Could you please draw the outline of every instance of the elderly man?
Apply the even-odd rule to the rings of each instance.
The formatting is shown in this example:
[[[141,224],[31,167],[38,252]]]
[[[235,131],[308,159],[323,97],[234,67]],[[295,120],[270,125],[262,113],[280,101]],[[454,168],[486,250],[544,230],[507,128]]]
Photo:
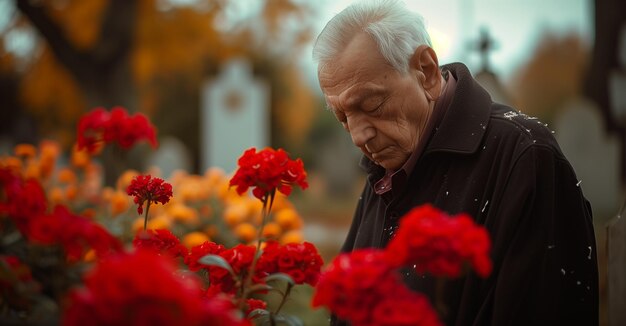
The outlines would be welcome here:
[[[490,96],[472,77],[466,66],[459,63],[440,66],[420,16],[410,12],[398,1],[355,3],[331,19],[317,39],[313,51],[314,58],[318,63],[319,82],[329,108],[363,154],[361,165],[369,174],[342,251],[371,247],[383,248],[392,236],[401,216],[417,205],[429,203],[451,214],[465,212],[487,228],[492,240],[493,273],[485,280],[471,273],[460,279],[448,280],[442,285],[429,275],[409,275],[405,280],[412,288],[434,299],[436,286],[446,308],[440,310],[442,320],[449,325],[598,325],[598,282],[595,240],[590,205],[583,196],[578,179],[546,125],[509,107],[492,102]]]

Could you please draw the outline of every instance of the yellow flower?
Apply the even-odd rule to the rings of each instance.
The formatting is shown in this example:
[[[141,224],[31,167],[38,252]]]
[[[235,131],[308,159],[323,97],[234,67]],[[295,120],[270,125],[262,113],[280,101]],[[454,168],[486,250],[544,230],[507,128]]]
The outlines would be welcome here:
[[[197,211],[185,205],[181,204],[177,204],[167,207],[167,213],[172,217],[174,221],[180,221],[180,222],[193,224],[199,222],[198,215]]]
[[[125,171],[124,171],[119,177],[116,184],[118,190],[125,191],[126,191],[126,189],[133,179],[135,177],[140,174],[139,173],[139,172],[135,170],[130,169]]]
[[[291,230],[298,229],[302,228],[303,223],[301,218],[295,210],[290,208],[286,208],[276,212],[274,216],[274,221],[285,230]]]
[[[281,244],[296,243],[302,243],[303,241],[303,236],[301,232],[296,230],[292,230],[292,231],[287,232],[281,237],[279,241]]]
[[[129,199],[130,198],[125,192],[119,191],[113,191],[110,196],[110,211],[112,216],[116,216],[127,211],[128,207],[130,206]]]
[[[263,236],[264,237],[268,239],[274,239],[278,238],[282,231],[282,228],[276,223],[272,222],[268,222],[264,227],[262,232]]]
[[[147,229],[169,229],[171,226],[171,220],[167,216],[163,215],[159,215],[155,217],[148,219]],[[134,232],[136,232],[143,229],[144,221],[144,217],[142,216],[136,219],[133,223],[133,227],[132,228]]]
[[[223,214],[223,218],[225,223],[231,227],[233,227],[245,221],[247,217],[248,213],[248,207],[243,203],[238,204],[233,204],[225,207]]]
[[[234,233],[242,242],[247,243],[251,241],[256,238],[257,232],[256,228],[251,224],[249,223],[242,223],[238,225],[234,228]]]
[[[210,241],[210,239],[205,233],[197,231],[193,232],[191,232],[185,235],[182,240],[183,244],[188,248],[191,248],[195,246],[199,245],[207,241]]]

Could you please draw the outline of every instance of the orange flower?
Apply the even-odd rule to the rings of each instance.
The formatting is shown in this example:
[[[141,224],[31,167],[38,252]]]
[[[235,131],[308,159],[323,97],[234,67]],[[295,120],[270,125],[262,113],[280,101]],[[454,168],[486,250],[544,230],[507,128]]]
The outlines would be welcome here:
[[[207,241],[210,241],[210,239],[205,233],[197,231],[193,232],[191,232],[184,236],[182,240],[183,244],[188,248],[191,248],[201,244]]]
[[[282,231],[282,228],[276,223],[272,222],[268,222],[264,227],[262,232],[263,236],[264,237],[268,239],[273,239],[278,238]]]
[[[79,168],[84,168],[89,164],[91,160],[91,156],[89,154],[86,149],[79,150],[76,144],[72,147],[71,158],[70,158],[72,166]]]
[[[67,168],[61,168],[57,174],[57,180],[61,183],[72,184],[76,183],[77,179],[76,175],[71,169]]]
[[[294,230],[287,232],[280,238],[280,244],[298,243],[302,243],[304,239],[303,240],[303,236],[301,232],[297,230]]]
[[[14,147],[14,152],[15,156],[25,158],[25,159],[32,158],[36,156],[37,150],[35,146],[31,144],[27,144],[23,143],[25,144],[19,144]]]
[[[112,216],[116,216],[122,213],[126,212],[130,204],[128,195],[121,191],[116,191],[110,194],[110,211]]]
[[[131,183],[133,179],[134,178],[139,175],[139,172],[135,170],[130,169],[125,171],[124,171],[119,177],[116,184],[118,190],[126,190],[127,188]]]
[[[51,175],[54,170],[57,159],[61,151],[59,144],[53,141],[45,140],[40,143],[39,147],[40,151],[39,164],[40,176],[43,178],[47,178]]]
[[[0,168],[5,168],[16,174],[21,174],[21,172],[23,165],[21,160],[15,157],[11,156],[7,157],[0,158]]]
[[[257,231],[255,227],[251,224],[249,223],[242,223],[238,225],[234,228],[234,233],[242,242],[247,243],[255,239],[256,237]]]
[[[223,218],[226,224],[232,227],[241,223],[246,220],[248,214],[248,210],[246,205],[242,204],[233,204],[235,205],[230,205],[225,208],[223,214]]]
[[[198,215],[197,211],[185,205],[181,204],[176,204],[168,207],[167,211],[169,215],[174,219],[172,220],[179,221],[185,223],[195,223],[199,222]]]
[[[298,229],[302,228],[303,223],[300,217],[294,209],[288,208],[277,211],[274,217],[274,221],[284,229],[289,230]]]

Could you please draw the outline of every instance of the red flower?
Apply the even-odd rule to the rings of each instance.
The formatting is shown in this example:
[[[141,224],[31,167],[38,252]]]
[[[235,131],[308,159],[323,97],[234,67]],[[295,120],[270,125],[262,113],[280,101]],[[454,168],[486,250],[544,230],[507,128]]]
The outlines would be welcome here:
[[[423,295],[412,292],[404,285],[400,277],[389,262],[384,251],[372,249],[362,249],[346,254],[342,254],[337,257],[322,274],[316,287],[312,303],[314,307],[321,306],[326,306],[341,319],[348,320],[354,326],[371,325],[439,325],[437,316],[427,300]]]
[[[399,282],[396,287],[390,291],[390,295],[384,297],[372,308],[371,321],[367,324],[381,326],[411,326],[415,325],[426,326],[438,326],[443,324],[439,320],[436,312],[430,304],[427,298],[423,295],[412,291]]]
[[[220,252],[219,254],[231,267],[235,275],[237,275],[240,280],[245,280],[249,272],[256,250],[254,246],[240,244],[232,248]],[[217,286],[225,293],[233,293],[238,290],[236,287],[236,283],[232,276],[226,269],[216,266],[211,266],[209,270],[209,278],[210,284]],[[260,270],[256,268],[255,274],[260,276],[253,278],[257,281],[266,275]]]
[[[203,243],[192,248],[189,253],[184,259],[185,263],[191,271],[197,271],[203,268],[209,268],[210,266],[199,263],[198,260],[203,257],[210,254],[218,255],[225,250],[225,246],[209,241]]]
[[[258,265],[260,269],[269,274],[280,272],[290,275],[296,284],[302,284],[306,283],[315,286],[319,278],[323,261],[317,250],[313,244],[306,242],[301,244],[291,243],[281,246],[277,241],[268,241],[264,249]]]
[[[257,309],[263,309],[263,310],[267,309],[267,303],[261,300],[255,299],[247,299],[246,302],[247,307],[244,316],[248,316],[251,312]]]
[[[60,244],[64,249],[69,259],[74,261],[79,259],[85,254],[88,249],[93,249],[98,257],[105,256],[113,252],[122,252],[122,246],[118,239],[114,237],[103,227],[85,218],[73,214],[64,206],[58,205],[51,214],[41,215],[31,221],[29,230],[27,234],[29,240],[43,244]]]
[[[5,195],[0,197],[0,214],[6,214],[23,234],[27,234],[32,220],[37,217],[44,214],[47,208],[47,200],[42,187],[36,179],[30,179],[25,181],[19,176],[14,173],[10,169],[0,168],[0,184]]]
[[[138,249],[145,249],[152,250],[160,254],[164,253],[174,257],[187,257],[187,248],[179,242],[181,241],[167,229],[159,229],[157,230],[153,230],[141,231],[137,233],[135,238],[133,241],[133,246]]]
[[[115,107],[109,112],[102,108],[98,108],[84,115],[80,120],[78,126],[77,137],[78,149],[86,148],[92,154],[96,152],[101,144],[107,144],[115,142],[122,148],[127,149],[131,147],[138,141],[144,139],[148,140],[154,148],[157,146],[156,135],[156,129],[149,121],[146,116],[140,113],[129,116],[125,108],[119,107]]]
[[[139,205],[137,210],[140,215],[143,213],[143,203],[148,200],[148,204],[161,202],[160,203],[164,204],[168,202],[172,196],[172,185],[163,181],[165,180],[158,178],[154,178],[150,175],[140,175],[135,177],[127,188],[127,194],[130,196],[134,196],[134,202]]]
[[[349,320],[356,325],[371,320],[371,314],[373,306],[391,291],[400,280],[397,275],[393,273],[393,269],[385,260],[385,256],[382,251],[371,249],[356,250],[349,254],[342,254],[335,258],[319,278],[312,301],[313,307],[325,306],[335,313],[339,318]]]
[[[276,150],[269,148],[262,150],[257,153],[255,147],[245,151],[238,161],[239,168],[233,177],[230,181],[230,186],[237,186],[237,191],[240,195],[247,191],[249,187],[254,187],[253,192],[254,196],[262,200],[271,192],[277,190],[286,195],[290,195],[293,183],[305,190],[308,186],[306,179],[306,174],[303,163],[300,159],[294,160],[289,159],[287,153],[281,149]]]
[[[490,274],[492,266],[489,256],[490,244],[489,235],[483,227],[476,225],[468,215],[460,214],[455,217],[451,217],[430,205],[423,205],[412,210],[402,218],[397,232],[386,248],[386,252],[396,267],[411,265],[415,265],[417,272],[429,272],[435,275],[444,275],[452,277],[460,276],[464,262],[470,262],[477,274],[482,277],[486,277]]]
[[[248,321],[240,319],[237,312],[230,303],[219,298],[203,299],[199,281],[195,278],[187,276],[183,277],[176,273],[176,265],[166,256],[160,256],[151,251],[139,250],[133,253],[116,255],[103,260],[85,276],[84,288],[71,292],[62,320],[64,325],[155,325],[249,325]]]

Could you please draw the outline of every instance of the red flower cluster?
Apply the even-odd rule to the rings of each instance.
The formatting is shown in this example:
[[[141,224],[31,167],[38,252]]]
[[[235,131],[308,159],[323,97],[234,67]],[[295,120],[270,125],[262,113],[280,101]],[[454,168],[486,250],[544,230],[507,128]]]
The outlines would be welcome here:
[[[31,179],[25,181],[19,176],[15,174],[10,170],[5,168],[0,168],[0,186],[4,193],[4,197],[0,195],[0,214],[6,215],[11,219],[22,234],[27,234],[30,229],[30,224],[31,220],[44,214],[47,208],[47,201],[43,190],[38,181]]]
[[[179,242],[181,241],[167,229],[158,229],[154,230],[141,231],[137,233],[135,238],[133,241],[133,246],[138,249],[145,249],[154,251],[160,254],[166,254],[172,257],[187,257],[187,248]]]
[[[157,145],[156,134],[156,129],[150,122],[145,115],[139,113],[129,116],[125,108],[119,107],[115,107],[109,112],[102,108],[98,108],[82,116],[78,123],[77,137],[78,149],[86,148],[92,154],[98,151],[101,145],[116,142],[121,148],[126,149],[130,148],[138,141],[142,139],[148,140],[154,149]]]
[[[297,285],[306,283],[314,286],[317,284],[323,263],[322,259],[314,245],[307,242],[300,244],[292,243],[281,246],[277,241],[268,241],[263,251],[259,264],[260,268],[267,273],[271,274],[280,272],[289,275]]]
[[[116,255],[101,261],[85,278],[85,287],[71,293],[63,318],[64,325],[201,325],[251,325],[248,321],[241,319],[237,311],[229,300],[217,297],[209,299],[203,297],[198,279],[187,276],[183,277],[176,273],[176,265],[166,256],[160,256],[151,251],[139,250],[133,253]]]
[[[8,216],[24,236],[31,241],[43,244],[61,244],[70,260],[79,260],[89,248],[94,250],[99,257],[112,251],[116,252],[121,250],[122,244],[103,227],[85,218],[73,214],[64,206],[56,206],[52,213],[47,213],[47,201],[41,185],[34,179],[25,180],[5,169],[0,169],[0,182],[4,191],[4,200],[0,202],[0,213]]]
[[[267,148],[262,150],[257,153],[255,148],[247,149],[238,161],[239,168],[233,177],[230,181],[230,186],[237,186],[237,191],[240,195],[247,191],[249,187],[254,187],[253,192],[254,196],[262,200],[270,193],[277,190],[286,195],[290,195],[293,183],[305,190],[308,186],[306,179],[306,174],[303,163],[300,159],[294,160],[289,159],[287,153],[282,149],[275,150],[271,148]]]
[[[143,213],[143,205],[146,201],[155,203],[159,202],[163,204],[167,203],[173,195],[172,192],[172,185],[159,178],[154,178],[150,175],[139,175],[133,179],[127,189],[127,194],[130,196],[134,196],[134,202],[139,205],[137,210],[140,215]]]
[[[490,274],[492,267],[489,255],[490,245],[489,235],[483,227],[476,225],[468,215],[462,214],[455,217],[451,217],[430,205],[423,205],[412,210],[401,219],[398,231],[387,246],[386,250],[395,267],[411,265],[415,265],[418,272],[428,272],[434,275],[455,277],[460,276],[464,262],[470,262],[477,274],[482,277],[486,277]]]
[[[290,275],[296,284],[307,284],[315,285],[320,275],[323,262],[315,247],[309,243],[297,244],[293,243],[282,246],[274,241],[269,241],[263,251],[255,268],[253,279],[254,283],[263,283],[263,279],[271,274],[280,272]],[[208,272],[211,286],[210,291],[219,291],[232,294],[237,290],[236,281],[227,269],[217,266],[209,266],[198,263],[199,259],[210,254],[222,257],[231,267],[234,273],[240,281],[245,280],[249,272],[256,250],[254,246],[240,244],[230,249],[226,249],[221,245],[208,241],[200,245],[193,247],[185,260],[190,270],[195,271],[205,268]]]
[[[399,276],[388,262],[385,252],[373,249],[364,249],[338,256],[321,276],[312,301],[313,307],[326,306],[340,318],[349,321],[355,326],[372,325],[440,325],[436,314],[424,296],[411,292],[402,282]]]
[[[103,227],[85,218],[73,214],[64,206],[59,205],[55,207],[54,211],[50,214],[41,215],[31,220],[29,232],[25,235],[32,241],[44,244],[60,244],[64,249],[66,254],[70,260],[78,260],[85,254],[88,249],[93,249],[98,257],[104,256],[114,252],[122,252],[122,246],[118,239],[113,236]]]
[[[199,263],[199,259],[207,255],[218,255],[225,250],[225,246],[209,241],[203,243],[192,248],[187,255],[184,260],[185,263],[191,271],[198,271],[204,268],[208,269],[210,266]]]
[[[225,259],[232,269],[234,274],[238,276],[240,280],[245,280],[249,272],[256,250],[254,246],[240,244],[232,248],[221,251],[218,255]],[[222,292],[233,294],[237,291],[237,284],[230,273],[226,269],[212,265],[209,269],[209,283],[220,288]],[[258,280],[265,276],[264,272],[256,268],[254,280]]]

